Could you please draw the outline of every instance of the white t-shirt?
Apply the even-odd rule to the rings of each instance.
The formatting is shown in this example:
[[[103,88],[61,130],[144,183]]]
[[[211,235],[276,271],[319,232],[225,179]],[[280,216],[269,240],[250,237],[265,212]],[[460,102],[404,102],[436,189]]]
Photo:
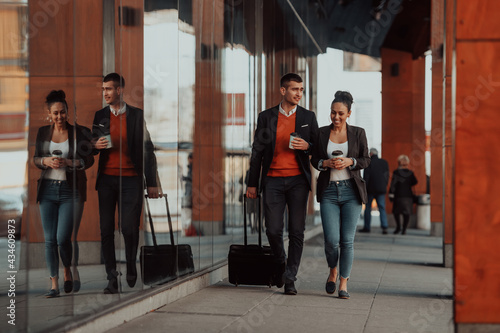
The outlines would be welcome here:
[[[331,158],[333,157],[332,152],[336,150],[338,150],[342,151],[344,157],[347,157],[348,149],[348,141],[345,142],[340,144],[332,142],[330,139],[327,147],[328,157]],[[330,169],[330,181],[333,181],[346,180],[351,178],[347,168],[345,168],[341,170],[333,169],[334,168]]]
[[[66,169],[67,168],[63,167],[62,168],[56,169],[49,168],[45,174],[44,175],[44,179],[59,180],[66,180]],[[49,151],[52,152],[55,150],[61,150],[62,154],[61,158],[68,158],[69,150],[69,140],[59,143],[55,143],[57,142],[50,141],[49,147]]]

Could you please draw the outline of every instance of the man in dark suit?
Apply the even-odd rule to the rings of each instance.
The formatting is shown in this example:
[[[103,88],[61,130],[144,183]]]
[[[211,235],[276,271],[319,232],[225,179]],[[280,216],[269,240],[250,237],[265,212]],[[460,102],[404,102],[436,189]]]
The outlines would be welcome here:
[[[303,94],[303,82],[300,76],[290,72],[282,77],[280,82],[281,104],[259,113],[257,128],[255,132],[248,180],[247,197],[257,198],[257,186],[263,192],[264,210],[267,237],[280,269],[277,273],[282,280],[278,287],[285,283],[285,294],[293,295],[297,293],[294,283],[299,266],[303,248],[307,204],[311,183],[310,162],[309,158],[312,147],[316,141],[318,128],[315,114],[297,105]],[[283,236],[284,221],[283,217],[286,205],[288,208],[288,223],[289,237],[288,260],[284,249]],[[290,135],[295,132],[297,137],[290,143]]]
[[[374,198],[377,204],[380,215],[380,220],[383,234],[387,234],[388,223],[387,220],[387,216],[385,208],[385,196],[387,191],[387,187],[390,175],[388,163],[386,160],[379,158],[377,149],[371,147],[370,152],[371,162],[369,166],[364,170],[364,180],[365,178],[368,197],[367,203],[365,207],[364,218],[364,227],[358,231],[361,232],[371,232],[371,205]]]
[[[143,110],[127,105],[123,100],[124,79],[118,73],[110,73],[104,77],[102,87],[103,95],[108,106],[96,112],[93,123],[94,146],[100,155],[96,187],[98,193],[102,252],[108,280],[108,285],[104,290],[105,295],[119,292],[118,279],[119,273],[116,266],[114,235],[116,206],[119,206],[119,226],[124,237],[127,266],[126,280],[129,286],[134,288],[137,278],[136,260],[139,238],[139,227],[143,201],[145,183],[149,197],[156,198],[160,196],[157,183],[157,166],[154,148],[145,124]]]

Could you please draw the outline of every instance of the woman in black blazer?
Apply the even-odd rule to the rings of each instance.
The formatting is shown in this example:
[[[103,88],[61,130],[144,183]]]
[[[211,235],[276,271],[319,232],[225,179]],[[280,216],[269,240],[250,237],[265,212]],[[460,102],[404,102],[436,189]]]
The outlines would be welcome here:
[[[80,288],[80,279],[76,266],[78,262],[78,247],[76,239],[86,197],[86,177],[85,170],[93,165],[94,161],[91,139],[91,133],[88,128],[77,125],[73,126],[68,123],[68,109],[64,91],[54,91],[50,92],[46,99],[49,115],[49,119],[53,124],[39,128],[36,140],[36,146],[33,160],[35,165],[42,170],[37,189],[37,197],[36,201],[40,203],[40,211],[45,241],[45,254],[51,281],[51,290],[44,296],[51,298],[59,295],[58,279],[59,261],[59,255],[64,267],[64,290],[67,294],[73,290],[77,292]],[[74,231],[75,249],[74,276],[71,271],[73,249],[71,240]]]
[[[347,119],[351,114],[352,96],[349,92],[337,91],[331,106],[331,115],[332,125],[319,128],[318,143],[313,149],[313,156],[311,162],[320,172],[317,182],[317,199],[320,204],[321,215],[325,241],[325,252],[329,268],[329,275],[325,286],[327,293],[331,294],[335,293],[338,274],[340,270],[339,297],[346,299],[350,297],[347,291],[347,283],[351,271],[353,259],[353,244],[357,223],[360,215],[362,204],[367,202],[367,194],[364,180],[361,176],[360,170],[366,168],[370,163],[366,135],[364,129],[347,125]],[[340,153],[331,154],[335,151],[340,151]],[[332,157],[335,155],[341,155],[341,157]]]

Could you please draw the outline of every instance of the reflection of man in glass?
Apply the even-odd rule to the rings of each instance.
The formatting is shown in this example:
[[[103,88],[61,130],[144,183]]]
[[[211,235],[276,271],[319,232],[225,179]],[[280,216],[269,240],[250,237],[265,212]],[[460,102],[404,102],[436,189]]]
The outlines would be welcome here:
[[[316,139],[318,131],[318,125],[314,113],[297,105],[303,96],[303,80],[298,74],[290,73],[283,76],[280,81],[280,91],[282,100],[280,104],[259,114],[257,126],[254,137],[248,182],[247,196],[254,199],[257,195],[257,187],[261,178],[260,184],[263,194],[266,233],[272,250],[283,270],[286,257],[283,241],[284,215],[285,208],[288,207],[289,217],[288,227],[289,237],[288,257],[283,277],[285,288],[285,294],[295,295],[297,291],[294,284],[300,263],[303,247],[307,203],[311,184],[310,162],[309,158],[312,146]],[[291,134],[295,137],[291,142]]]
[[[185,183],[185,190],[183,202],[183,207],[187,208],[191,208],[192,206],[192,176],[193,158],[193,154],[189,152],[188,159],[188,163],[187,167],[188,171],[187,170],[187,175],[182,178]]]
[[[139,228],[145,184],[149,198],[156,198],[160,196],[157,184],[157,166],[154,148],[145,124],[143,110],[127,105],[123,100],[124,79],[118,73],[111,73],[104,77],[102,86],[103,96],[108,106],[96,112],[93,123],[93,135],[95,139],[95,147],[100,154],[96,188],[98,192],[102,252],[108,280],[108,285],[104,290],[105,294],[118,293],[118,273],[116,269],[116,263],[114,237],[116,204],[119,208],[119,225],[124,238],[127,267],[126,279],[129,286],[134,288],[137,278],[136,260],[139,238]]]
[[[187,172],[187,176],[182,176],[182,180],[185,182],[184,193],[182,200],[182,225],[183,231],[185,236],[195,236],[200,235],[192,223],[192,179],[193,157],[193,153],[189,153],[188,157]]]

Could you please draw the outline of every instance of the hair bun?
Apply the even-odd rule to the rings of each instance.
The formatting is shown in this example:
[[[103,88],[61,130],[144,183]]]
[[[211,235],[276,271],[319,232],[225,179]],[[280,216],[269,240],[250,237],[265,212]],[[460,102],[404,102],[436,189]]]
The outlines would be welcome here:
[[[337,91],[335,94],[335,99],[347,102],[350,104],[354,103],[353,102],[353,98],[349,91]]]
[[[50,104],[56,102],[65,102],[66,96],[65,92],[62,90],[53,90],[47,95],[46,99],[46,103]]]

